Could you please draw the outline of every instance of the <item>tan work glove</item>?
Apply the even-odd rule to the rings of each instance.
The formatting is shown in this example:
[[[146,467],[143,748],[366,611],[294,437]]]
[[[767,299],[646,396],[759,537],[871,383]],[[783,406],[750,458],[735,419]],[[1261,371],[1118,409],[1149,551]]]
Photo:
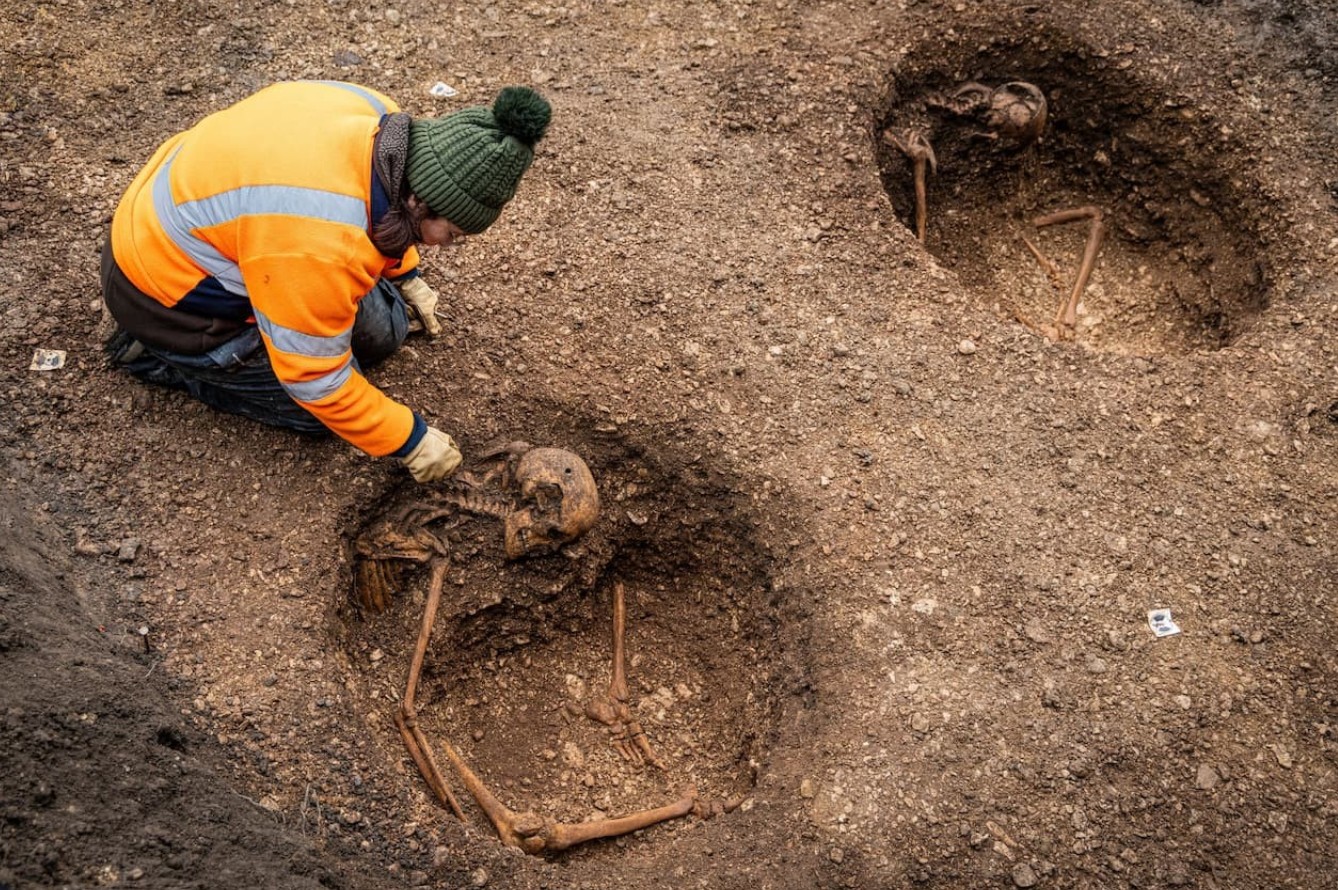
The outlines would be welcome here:
[[[423,330],[433,339],[441,333],[441,325],[435,313],[438,302],[438,294],[420,277],[413,277],[399,286],[400,291],[411,310],[409,331]]]
[[[402,461],[417,482],[424,483],[438,481],[446,478],[452,474],[462,461],[462,456],[456,445],[449,435],[430,426],[426,433],[417,445]]]

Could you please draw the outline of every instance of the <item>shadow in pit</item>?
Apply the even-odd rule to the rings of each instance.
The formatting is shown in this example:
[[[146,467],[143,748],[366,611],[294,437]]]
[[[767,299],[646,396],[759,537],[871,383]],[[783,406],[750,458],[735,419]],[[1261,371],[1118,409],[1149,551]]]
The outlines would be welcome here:
[[[706,802],[746,796],[755,784],[776,730],[780,701],[798,676],[801,624],[781,622],[788,608],[771,582],[771,557],[753,513],[753,502],[730,472],[659,446],[652,452],[630,436],[588,434],[595,424],[581,424],[573,436],[556,435],[549,443],[580,453],[595,476],[604,510],[591,532],[559,553],[506,562],[500,520],[462,514],[434,527],[450,551],[450,565],[416,700],[420,724],[469,820],[486,832],[489,826],[433,740],[448,740],[505,806],[573,824],[663,806],[692,786]],[[403,750],[391,718],[400,701],[424,609],[429,572],[408,572],[391,608],[375,616],[346,609],[345,644],[355,665],[365,666],[361,701],[387,750]],[[665,769],[621,758],[608,728],[585,715],[586,706],[609,693],[612,664],[613,589],[620,582],[626,590],[626,666],[631,710]],[[422,496],[422,487],[407,482],[386,492],[375,515],[358,516],[346,530],[350,543],[384,511]],[[429,792],[405,754],[406,780],[427,799]],[[650,840],[685,823],[677,819],[643,833]],[[572,849],[597,857],[608,844],[594,843]]]
[[[1070,294],[1089,233],[1086,224],[1035,228],[1033,219],[1064,209],[1095,205],[1105,213],[1106,234],[1096,269],[1081,302],[1075,338],[1091,347],[1123,353],[1222,348],[1241,335],[1268,304],[1271,263],[1262,240],[1271,215],[1252,182],[1250,155],[1202,110],[1184,107],[1123,58],[1089,48],[1080,38],[1035,15],[1023,21],[994,21],[913,47],[889,78],[872,118],[881,179],[898,216],[914,230],[916,210],[911,161],[881,137],[883,133],[923,132],[936,151],[938,172],[928,177],[926,248],[1003,314],[1035,324],[1050,321]],[[1049,123],[1039,141],[1025,147],[987,138],[949,113],[928,107],[924,99],[973,81],[996,87],[1017,80],[1038,86],[1048,101]],[[1058,273],[1048,276],[1023,240],[1028,237],[1054,264]]]

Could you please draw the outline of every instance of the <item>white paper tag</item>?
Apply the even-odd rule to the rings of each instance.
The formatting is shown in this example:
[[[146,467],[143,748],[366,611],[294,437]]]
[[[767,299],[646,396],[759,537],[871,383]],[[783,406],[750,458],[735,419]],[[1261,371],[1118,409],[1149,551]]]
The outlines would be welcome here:
[[[42,371],[49,371],[59,369],[65,365],[66,357],[66,352],[62,350],[55,350],[39,348],[35,350],[29,370]]]
[[[1150,610],[1147,614],[1149,626],[1157,638],[1178,634],[1182,631],[1172,619],[1170,609],[1166,608]]]

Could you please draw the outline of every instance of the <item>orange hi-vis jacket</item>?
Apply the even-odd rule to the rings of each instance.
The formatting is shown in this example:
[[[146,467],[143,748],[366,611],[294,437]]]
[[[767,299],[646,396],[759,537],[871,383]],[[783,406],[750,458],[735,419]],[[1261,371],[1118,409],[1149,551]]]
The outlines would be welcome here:
[[[412,246],[402,259],[381,255],[369,237],[373,196],[373,144],[383,115],[399,110],[391,99],[366,87],[334,82],[279,83],[209,117],[163,144],[124,194],[113,220],[111,239],[114,261],[136,288],[166,306],[217,317],[255,318],[276,375],[288,394],[337,434],[373,456],[399,452],[425,428],[420,418],[370,384],[352,364],[351,338],[358,302],[382,276],[401,277],[415,270],[419,257]]]

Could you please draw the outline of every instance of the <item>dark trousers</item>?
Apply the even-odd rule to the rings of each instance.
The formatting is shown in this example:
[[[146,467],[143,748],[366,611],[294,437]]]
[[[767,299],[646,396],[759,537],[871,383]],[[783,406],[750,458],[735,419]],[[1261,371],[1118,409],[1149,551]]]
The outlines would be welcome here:
[[[257,328],[249,326],[236,336],[202,355],[187,355],[145,346],[140,356],[117,363],[139,380],[183,391],[219,410],[310,435],[328,435],[328,428],[286,393],[274,372]],[[408,331],[407,307],[397,287],[383,279],[360,301],[352,335],[353,361],[358,370],[371,367],[390,357],[402,344]],[[120,331],[107,345],[114,359],[132,341],[128,334]]]

